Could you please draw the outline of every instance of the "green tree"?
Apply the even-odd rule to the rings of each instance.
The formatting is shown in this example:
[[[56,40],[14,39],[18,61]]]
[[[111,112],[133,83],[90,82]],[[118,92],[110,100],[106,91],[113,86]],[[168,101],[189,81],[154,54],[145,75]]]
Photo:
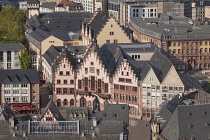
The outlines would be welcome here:
[[[17,11],[14,7],[10,6],[7,6],[3,8],[1,12],[0,10],[0,43],[13,43],[20,42],[24,44],[25,44],[26,41],[25,36],[25,30],[26,16],[24,13],[24,11],[19,9]]]
[[[206,92],[210,93],[210,79],[207,79],[202,82],[202,87]]]
[[[21,68],[24,69],[32,69],[32,56],[29,51],[25,48],[23,51],[22,50],[18,56],[19,58],[19,63]]]

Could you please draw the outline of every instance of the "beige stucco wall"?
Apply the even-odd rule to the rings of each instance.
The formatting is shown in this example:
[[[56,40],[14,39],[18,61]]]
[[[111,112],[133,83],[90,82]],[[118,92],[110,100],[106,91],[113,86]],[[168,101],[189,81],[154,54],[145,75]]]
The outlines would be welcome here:
[[[122,29],[117,23],[114,18],[110,18],[107,23],[106,23],[104,27],[97,37],[97,44],[100,46],[102,46],[105,42],[106,44],[106,40],[110,40],[110,43],[114,43],[114,40],[118,40],[118,43],[130,43],[132,42],[129,38],[124,32]],[[110,35],[110,32],[114,32],[114,35]]]
[[[179,86],[183,86],[184,88],[184,85],[177,72],[174,67],[175,66],[172,66],[165,78],[162,83],[164,85]]]
[[[148,84],[156,84],[154,85],[159,84],[160,84],[160,82],[157,77],[153,70],[154,69],[150,69],[145,78],[143,81],[143,83]]]
[[[46,39],[43,41],[42,40],[41,47],[42,47],[41,50],[41,55],[45,53],[49,48],[51,45],[58,46],[63,46],[64,42],[63,44],[63,41],[51,35],[51,36]],[[54,43],[50,43],[50,41],[54,41]]]
[[[205,6],[205,18],[210,18],[210,6]]]

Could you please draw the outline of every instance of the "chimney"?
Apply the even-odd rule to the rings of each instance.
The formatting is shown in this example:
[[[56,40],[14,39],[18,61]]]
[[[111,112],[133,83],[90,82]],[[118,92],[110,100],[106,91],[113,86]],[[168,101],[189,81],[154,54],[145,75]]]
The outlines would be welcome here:
[[[96,132],[92,131],[92,137],[95,137],[95,133]]]
[[[93,127],[96,127],[97,125],[97,121],[95,117],[92,118],[93,123]]]
[[[84,132],[82,130],[81,135],[83,138],[84,136]]]
[[[14,127],[15,123],[14,119],[12,118],[10,118],[9,122],[10,120],[10,126],[13,127]]]
[[[23,137],[26,137],[26,134],[24,130],[23,135]]]

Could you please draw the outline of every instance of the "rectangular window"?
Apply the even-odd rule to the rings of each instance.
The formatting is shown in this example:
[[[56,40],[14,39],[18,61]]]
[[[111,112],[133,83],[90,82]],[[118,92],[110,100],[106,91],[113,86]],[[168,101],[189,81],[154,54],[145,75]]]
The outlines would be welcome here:
[[[119,78],[119,82],[124,82],[126,80],[123,78]]]
[[[132,91],[137,91],[137,87],[132,87]]]
[[[21,87],[27,87],[27,84],[21,84]]]
[[[131,79],[126,79],[126,81],[127,83],[131,83]]]
[[[60,70],[59,75],[63,75],[63,71],[61,71]]]
[[[78,88],[81,89],[82,89],[82,80],[78,80]]]
[[[28,102],[28,97],[27,96],[23,96],[22,98],[21,96],[22,102]]]
[[[11,62],[11,51],[7,51],[7,62]]]
[[[106,43],[110,43],[110,40],[106,40]]]
[[[130,86],[126,86],[126,90],[129,91],[131,91],[131,87]]]
[[[105,92],[108,92],[108,83],[105,83]]]
[[[115,38],[114,43],[118,43],[118,40],[116,39]]]
[[[101,88],[101,79],[98,79],[98,88]]]
[[[74,84],[74,80],[70,80],[70,84]]]
[[[28,94],[28,90],[26,89],[22,89],[21,92],[23,94]]]
[[[68,71],[66,71],[66,75],[70,75],[70,72]]]
[[[110,35],[114,35],[114,32],[110,32]]]
[[[84,85],[87,86],[88,86],[88,78],[86,76],[84,79]]]
[[[0,51],[0,62],[3,62],[3,51]]]
[[[56,88],[56,92],[57,94],[61,94],[61,88]]]
[[[95,90],[95,76],[91,76],[91,90]]]
[[[19,94],[19,90],[13,90],[13,94]]]
[[[60,80],[57,80],[57,84],[60,84],[61,83]]]
[[[13,88],[18,87],[19,87],[19,84],[13,84]]]
[[[10,84],[4,84],[4,88],[9,88],[10,86]]]
[[[74,94],[74,88],[70,88],[70,94]]]
[[[10,94],[10,90],[4,90],[4,94]]]
[[[125,90],[125,86],[124,85],[120,85],[120,90]]]
[[[119,85],[114,85],[114,89],[119,89]]]
[[[67,80],[64,80],[64,84],[67,84]]]
[[[67,94],[68,93],[67,88],[63,88],[63,94]]]

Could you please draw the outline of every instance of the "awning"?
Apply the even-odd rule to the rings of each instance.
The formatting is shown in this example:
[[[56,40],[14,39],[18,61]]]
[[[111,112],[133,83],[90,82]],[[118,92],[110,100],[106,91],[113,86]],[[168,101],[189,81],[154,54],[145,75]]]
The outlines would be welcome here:
[[[34,108],[30,106],[24,106],[23,105],[22,110],[34,110]]]
[[[23,109],[20,107],[12,107],[12,110],[15,111],[21,111]]]

